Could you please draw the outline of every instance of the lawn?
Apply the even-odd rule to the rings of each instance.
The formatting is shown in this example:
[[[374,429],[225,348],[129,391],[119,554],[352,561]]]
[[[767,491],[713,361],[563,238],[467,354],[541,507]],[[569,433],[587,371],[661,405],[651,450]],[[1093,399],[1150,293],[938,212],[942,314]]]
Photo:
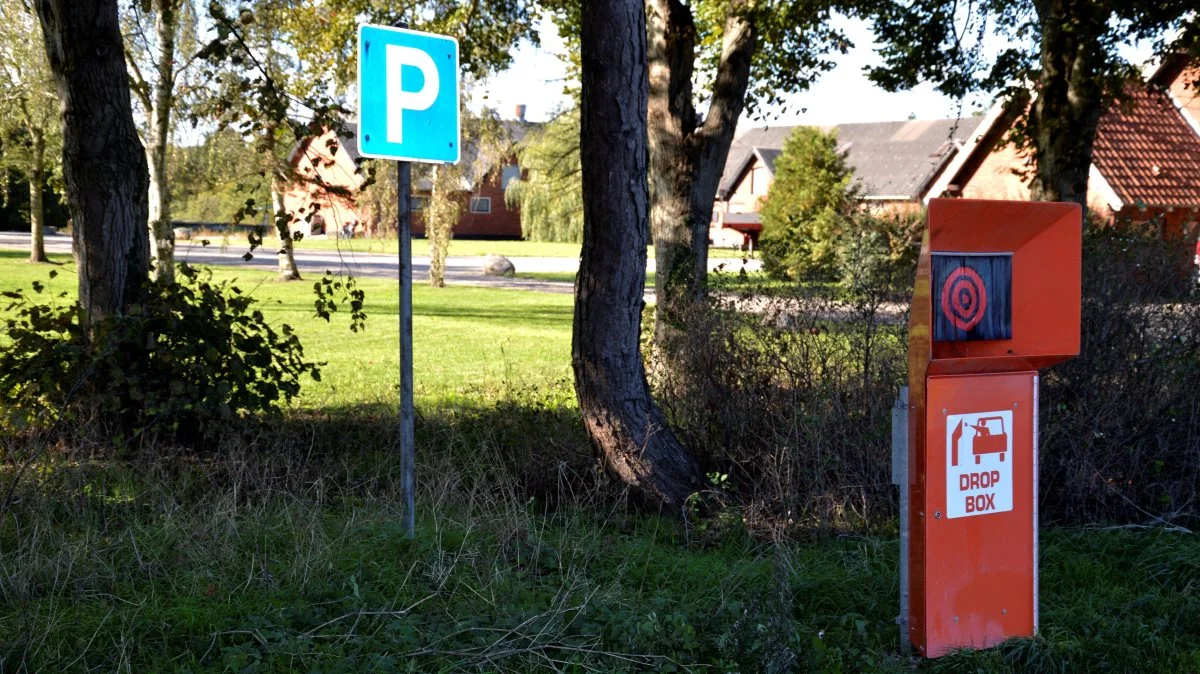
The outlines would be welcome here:
[[[413,289],[417,400],[417,537],[407,541],[401,532],[392,412],[397,377],[397,320],[394,281],[363,279],[369,317],[365,335],[348,332],[344,314],[327,324],[312,317],[312,280],[291,285],[244,269],[217,269],[261,300],[269,320],[295,325],[310,357],[326,362],[323,381],[309,385],[296,412],[223,438],[220,454],[178,455],[165,448],[146,448],[139,464],[46,452],[13,490],[14,458],[40,443],[0,437],[0,495],[11,493],[0,521],[0,671],[267,672],[635,672],[1200,672],[1200,537],[1179,530],[1043,528],[1040,554],[1041,637],[1011,641],[998,648],[925,661],[902,656],[895,618],[898,605],[897,539],[888,530],[772,542],[751,538],[736,507],[687,521],[638,513],[590,471],[589,446],[568,385],[571,296],[480,288]],[[26,264],[16,252],[0,254],[0,290],[32,287],[50,268]],[[47,285],[50,292],[74,292],[73,268],[68,262]]]
[[[581,250],[581,243],[542,242],[511,240],[452,239],[449,255],[467,257],[497,254],[509,257],[548,257],[579,258]],[[310,238],[297,243],[297,247],[319,250],[335,250],[387,254],[393,255],[397,253],[397,241],[393,238],[371,239],[332,239]],[[710,257],[736,258],[745,254],[734,249],[710,248]],[[423,238],[413,238],[413,255],[418,256],[428,256],[428,240]],[[206,238],[216,245],[221,244],[221,235],[211,234],[201,238]],[[230,245],[240,245],[245,241],[244,236],[231,238]],[[648,259],[654,259],[654,246],[647,246]]]
[[[542,385],[570,377],[570,334],[573,306],[571,295],[461,286],[437,289],[418,283],[413,288],[414,394],[420,400],[452,399],[476,390]],[[324,362],[322,382],[306,385],[301,405],[314,407],[352,405],[394,400],[398,383],[398,297],[394,280],[366,278],[356,280],[366,293],[367,330],[356,334],[347,329],[348,316],[335,314],[330,324],[314,318],[312,280],[287,284],[276,281],[273,273],[214,267],[214,279],[232,281],[260,301],[273,323],[290,323],[300,334],[308,359]],[[27,264],[21,253],[0,251],[0,289],[28,288],[36,280],[44,281],[51,293],[66,291],[73,296],[75,288],[74,266],[69,257],[56,257],[58,278],[51,280],[47,275],[51,267]]]
[[[519,278],[524,278],[534,280],[554,282],[574,283],[576,276],[576,272],[518,272],[515,274]],[[653,288],[655,281],[656,275],[654,271],[647,271],[645,285],[649,288]]]
[[[0,669],[37,671],[236,672],[635,672],[1162,672],[1200,672],[1200,599],[1194,587],[1200,566],[1200,542],[1194,535],[1164,531],[1046,530],[1041,553],[1041,638],[1012,640],[999,648],[924,661],[900,655],[897,625],[897,540],[889,535],[763,544],[731,530],[716,538],[695,535],[671,520],[625,512],[570,508],[545,517],[507,499],[503,486],[478,494],[474,506],[456,500],[446,490],[464,490],[459,474],[434,473],[423,464],[417,537],[404,539],[395,493],[333,474],[309,488],[264,488],[253,464],[221,484],[194,473],[167,484],[110,470],[83,476],[43,470],[41,493],[23,492],[13,517],[0,520]]]

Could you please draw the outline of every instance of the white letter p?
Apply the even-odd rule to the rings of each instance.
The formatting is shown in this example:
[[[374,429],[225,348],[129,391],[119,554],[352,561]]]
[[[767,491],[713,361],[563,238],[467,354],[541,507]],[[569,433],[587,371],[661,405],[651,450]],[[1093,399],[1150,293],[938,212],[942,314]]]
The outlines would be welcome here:
[[[410,47],[392,44],[386,44],[385,50],[386,101],[388,113],[386,127],[386,138],[389,143],[402,143],[402,119],[404,110],[426,110],[436,101],[440,88],[439,75],[433,59],[427,52]],[[416,67],[421,71],[424,81],[421,89],[415,92],[403,90],[402,81],[402,68],[405,65]]]

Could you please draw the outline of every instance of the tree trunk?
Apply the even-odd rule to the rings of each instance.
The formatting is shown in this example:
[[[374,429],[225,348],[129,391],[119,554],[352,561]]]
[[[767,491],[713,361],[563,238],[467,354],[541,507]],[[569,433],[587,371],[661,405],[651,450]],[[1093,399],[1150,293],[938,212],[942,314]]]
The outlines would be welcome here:
[[[1077,202],[1087,209],[1087,186],[1097,128],[1105,100],[1104,84],[1096,76],[1105,66],[1104,48],[1100,38],[1104,33],[1107,11],[1096,11],[1088,1],[1072,4],[1060,1],[1042,4],[1039,18],[1043,33],[1041,47],[1042,85],[1030,112],[1028,130],[1033,145],[1036,170],[1031,185],[1031,197],[1036,200]]]
[[[44,244],[44,206],[45,170],[45,139],[43,129],[34,127],[30,129],[32,144],[32,162],[29,173],[30,205],[31,242],[30,253],[30,262],[37,263],[47,262]]]
[[[35,5],[43,29],[49,64],[54,74],[63,120],[63,167],[79,282],[78,298],[89,326],[109,315],[118,314],[141,297],[149,266],[147,185],[148,181],[146,158],[134,123],[116,0],[37,0]]]
[[[175,41],[177,18],[175,0],[156,0],[155,27],[159,52],[156,61],[156,73],[148,137],[147,158],[149,169],[149,232],[155,279],[160,282],[174,283],[174,252],[175,244],[169,206],[166,166],[170,127],[170,115],[173,104]]]
[[[294,252],[294,242],[290,228],[291,216],[287,211],[284,201],[283,177],[276,176],[272,183],[271,199],[278,240],[278,279],[283,280],[300,280],[301,276],[295,261]]]
[[[669,354],[678,350],[671,342],[683,332],[675,326],[683,325],[687,307],[704,296],[708,262],[708,234],[716,192],[745,100],[755,42],[755,27],[739,13],[745,3],[736,1],[725,26],[724,43],[707,117],[701,126],[692,102],[696,32],[690,7],[679,0],[647,0],[649,76],[650,218],[656,258],[656,341]]]
[[[581,42],[582,51],[581,150],[584,209],[584,239],[577,281],[572,351],[576,389],[585,426],[607,466],[645,502],[674,510],[683,506],[688,496],[702,486],[703,471],[672,434],[661,411],[651,399],[639,347],[643,287],[645,279],[648,196],[647,187],[647,79],[645,9],[638,0],[583,0]]]

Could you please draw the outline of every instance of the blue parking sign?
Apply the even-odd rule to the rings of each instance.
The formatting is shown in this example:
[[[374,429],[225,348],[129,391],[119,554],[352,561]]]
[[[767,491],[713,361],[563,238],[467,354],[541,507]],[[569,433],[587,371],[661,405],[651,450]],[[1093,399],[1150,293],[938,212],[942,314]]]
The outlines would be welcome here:
[[[359,66],[358,71],[359,109],[358,142],[360,154],[367,157],[435,163],[458,163],[460,155],[459,67],[458,44],[455,38],[399,28],[364,24],[359,27]]]

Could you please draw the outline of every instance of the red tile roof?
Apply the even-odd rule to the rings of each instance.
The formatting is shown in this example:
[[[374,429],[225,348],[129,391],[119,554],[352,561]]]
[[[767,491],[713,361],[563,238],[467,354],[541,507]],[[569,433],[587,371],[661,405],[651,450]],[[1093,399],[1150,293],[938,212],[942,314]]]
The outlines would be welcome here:
[[[1130,91],[1132,100],[1124,105],[1113,105],[1101,118],[1096,136],[1093,163],[1121,200],[1127,204],[1143,204],[1149,206],[1200,206],[1200,137],[1189,125],[1167,95],[1143,86],[1133,85]]]

